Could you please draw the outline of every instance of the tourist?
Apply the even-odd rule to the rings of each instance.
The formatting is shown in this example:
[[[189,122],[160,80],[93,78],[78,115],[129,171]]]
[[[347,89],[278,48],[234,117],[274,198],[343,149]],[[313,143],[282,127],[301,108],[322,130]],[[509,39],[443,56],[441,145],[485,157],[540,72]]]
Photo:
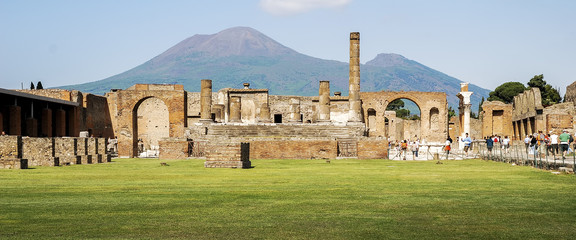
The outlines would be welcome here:
[[[550,136],[550,143],[551,147],[552,155],[555,155],[554,156],[558,154],[558,143],[559,145],[558,139],[558,135],[553,131],[551,131],[552,134]]]
[[[507,154],[509,152],[510,142],[510,138],[509,140],[508,136],[504,136],[506,137],[502,140],[502,149],[504,149]]]
[[[527,134],[524,140],[526,151],[527,155],[528,154],[530,142],[531,141],[531,137],[528,135]]]
[[[417,141],[413,141],[410,146],[412,154],[413,154],[413,159],[414,161],[416,156],[417,158],[418,152],[417,154],[418,150],[417,148],[418,144],[417,146]]]
[[[408,148],[407,144],[407,140],[403,140],[401,143],[401,151],[403,159],[404,160],[406,160],[407,148]]]
[[[536,154],[537,146],[537,139],[536,135],[538,134],[534,134],[530,136],[530,154]]]
[[[5,131],[2,131],[1,134],[3,136],[7,135],[6,134]]]
[[[544,142],[546,146],[546,156],[548,156],[550,151],[551,151],[552,147],[551,148],[551,143],[550,134],[546,134],[544,138]]]
[[[449,157],[449,156],[451,148],[452,139],[448,136],[448,137],[443,148],[444,148],[444,151],[446,151],[446,161]]]
[[[466,133],[465,136],[464,140],[463,138],[464,146],[464,151],[466,155],[467,158],[468,156],[468,152],[470,148],[470,146],[472,142],[471,138],[470,138],[468,133]]]
[[[418,157],[419,148],[420,142],[419,144],[419,140],[417,137],[414,143],[416,148],[415,155],[415,157]]]
[[[559,137],[560,144],[560,148],[562,153],[562,158],[565,159],[566,153],[567,152],[569,147],[570,135],[567,130],[563,130],[563,132]]]
[[[494,142],[492,138],[492,136],[488,136],[487,138],[486,136],[486,144],[489,156],[490,155],[492,154],[492,150],[493,148]]]

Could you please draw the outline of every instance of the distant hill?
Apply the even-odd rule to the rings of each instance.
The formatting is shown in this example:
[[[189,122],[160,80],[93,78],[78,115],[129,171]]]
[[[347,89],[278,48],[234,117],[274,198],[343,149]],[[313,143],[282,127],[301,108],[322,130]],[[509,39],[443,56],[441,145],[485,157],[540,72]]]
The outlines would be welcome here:
[[[147,84],[182,84],[187,91],[200,91],[200,79],[213,79],[213,90],[229,87],[241,88],[243,82],[249,82],[252,88],[268,88],[273,95],[298,95],[309,96],[318,95],[319,80],[330,80],[332,92],[339,91],[347,96],[349,67],[348,63],[311,57],[297,52],[279,43],[254,29],[246,27],[235,27],[210,35],[193,35],[150,60],[134,68],[120,74],[101,80],[83,84],[64,86],[58,88],[78,90],[102,95],[113,88],[124,89],[138,83]],[[456,95],[459,91],[461,81],[397,54],[379,54],[376,58],[361,66],[361,91],[401,90],[408,91],[441,91],[447,93],[450,106],[457,107],[458,101]],[[487,97],[490,91],[470,84],[470,91],[476,92],[472,96],[473,110],[475,110],[482,96]]]

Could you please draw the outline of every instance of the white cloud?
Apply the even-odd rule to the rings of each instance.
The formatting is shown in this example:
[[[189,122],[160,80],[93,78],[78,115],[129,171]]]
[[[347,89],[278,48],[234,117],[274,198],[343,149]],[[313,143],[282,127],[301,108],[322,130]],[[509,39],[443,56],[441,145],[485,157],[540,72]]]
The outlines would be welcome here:
[[[260,0],[260,7],[264,10],[272,14],[279,15],[289,15],[301,13],[320,8],[332,8],[344,6],[350,3],[353,0]]]

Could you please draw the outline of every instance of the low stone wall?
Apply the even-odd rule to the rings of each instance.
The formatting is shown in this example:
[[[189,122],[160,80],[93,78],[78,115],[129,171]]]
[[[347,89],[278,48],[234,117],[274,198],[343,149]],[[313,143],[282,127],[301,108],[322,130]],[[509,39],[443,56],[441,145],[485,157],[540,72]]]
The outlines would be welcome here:
[[[188,143],[186,140],[180,139],[172,139],[170,140],[163,140],[159,141],[159,159],[184,159],[188,157]]]
[[[206,155],[205,168],[251,168],[250,155],[250,143],[230,142],[225,143],[219,142],[209,143],[206,149]]]
[[[22,137],[22,159],[28,159],[28,166],[59,166],[59,161],[57,157],[54,157],[54,151],[52,138],[42,138],[26,137]]]
[[[358,159],[386,159],[388,156],[388,141],[384,139],[359,139],[358,142],[358,150],[357,148]]]
[[[72,138],[68,137],[48,138],[22,137],[20,136],[0,136],[0,168],[19,169],[23,169],[29,166],[54,166],[76,164],[83,164],[103,162],[109,162],[111,158],[105,151],[100,152],[101,148],[105,148],[105,144],[106,140],[102,138]]]
[[[250,142],[250,159],[309,159],[314,158],[318,159],[322,158],[335,159],[337,156],[337,140],[254,140]]]

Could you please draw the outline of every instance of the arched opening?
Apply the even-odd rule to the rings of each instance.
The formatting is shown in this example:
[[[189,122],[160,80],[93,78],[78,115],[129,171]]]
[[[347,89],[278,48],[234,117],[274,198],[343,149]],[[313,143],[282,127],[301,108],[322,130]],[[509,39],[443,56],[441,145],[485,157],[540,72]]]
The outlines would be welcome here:
[[[434,131],[440,130],[439,129],[440,120],[439,113],[439,109],[435,107],[431,108],[430,110],[429,125],[431,130]]]
[[[386,108],[386,117],[389,121],[388,126],[388,136],[392,141],[409,139],[413,140],[421,136],[421,108],[413,101],[406,98],[398,98],[389,102]]]
[[[149,97],[139,101],[134,108],[133,113],[133,149],[134,156],[143,157],[158,157],[159,143],[161,139],[169,137],[169,113],[166,104],[160,99],[153,97]]]

